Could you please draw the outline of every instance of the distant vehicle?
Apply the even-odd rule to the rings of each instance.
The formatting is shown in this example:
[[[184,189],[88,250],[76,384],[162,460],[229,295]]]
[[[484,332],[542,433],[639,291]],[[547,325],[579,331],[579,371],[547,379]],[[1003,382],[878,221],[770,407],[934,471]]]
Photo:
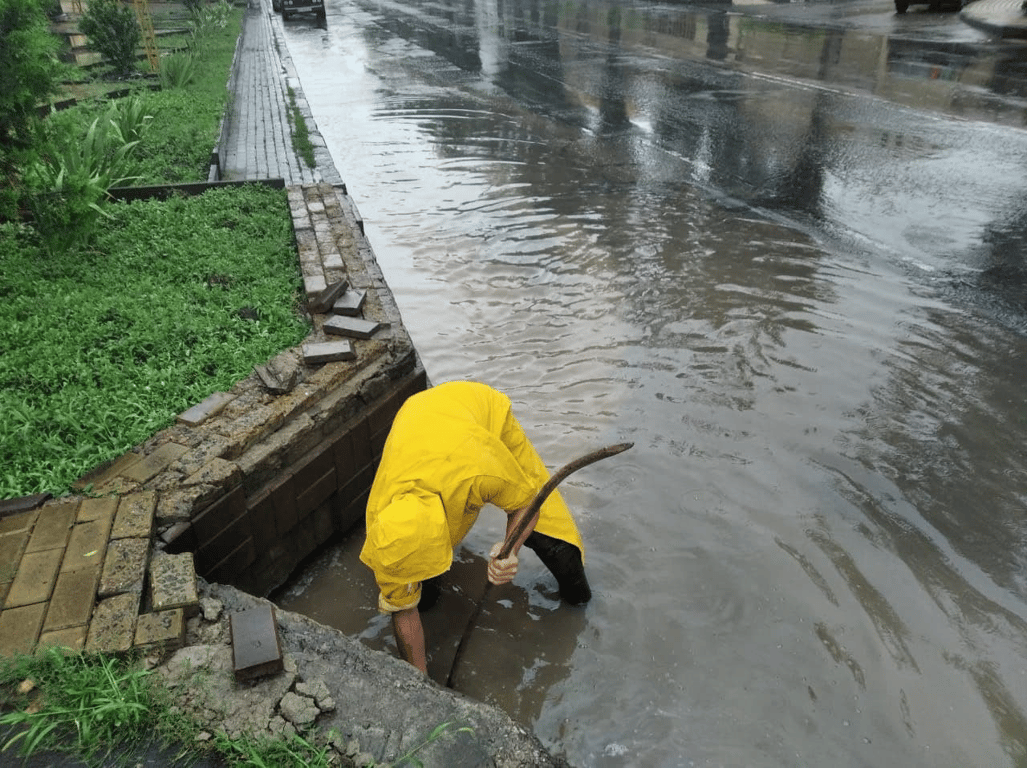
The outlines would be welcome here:
[[[939,12],[944,10],[959,11],[968,4],[972,0],[894,0],[895,9],[897,14],[903,14],[908,10],[909,6],[914,4],[927,5],[930,12]]]
[[[280,12],[282,9],[282,0],[272,0],[272,7],[274,12]]]
[[[324,0],[272,0],[273,4],[276,1],[280,3],[282,16],[283,20],[287,20],[297,13],[310,13],[315,14],[322,22],[326,17],[326,13],[324,4]]]

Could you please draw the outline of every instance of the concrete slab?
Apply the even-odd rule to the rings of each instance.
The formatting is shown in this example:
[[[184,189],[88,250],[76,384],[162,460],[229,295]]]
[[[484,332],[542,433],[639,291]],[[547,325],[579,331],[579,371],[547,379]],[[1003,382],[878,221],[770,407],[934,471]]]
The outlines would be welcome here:
[[[174,609],[140,615],[137,620],[134,647],[144,650],[160,649],[162,651],[172,651],[177,650],[183,646],[185,641],[186,627],[185,615],[182,609]]]
[[[0,583],[8,584],[13,581],[30,536],[30,532],[26,530],[0,535]],[[0,608],[4,604],[0,602]]]
[[[77,519],[78,522],[86,522],[107,519],[108,525],[112,521],[118,505],[118,498],[111,496],[92,498],[83,499],[79,507]]]
[[[37,510],[24,512],[10,515],[0,518],[0,535],[22,531],[31,531],[38,514]]]
[[[326,313],[331,309],[334,303],[347,291],[349,284],[347,280],[342,280],[327,285],[325,289],[320,292],[308,301],[308,311],[312,314]]]
[[[189,426],[198,426],[210,418],[217,415],[230,402],[235,398],[232,394],[221,392],[215,392],[199,404],[195,405],[178,415],[176,422]]]
[[[122,476],[139,483],[144,483],[163,471],[166,467],[189,450],[186,446],[179,445],[175,443],[166,443],[133,464],[122,472]]]
[[[192,616],[198,608],[198,593],[194,561],[192,553],[185,553],[174,555],[155,552],[150,565],[150,579],[151,601],[154,610],[161,611],[178,608],[186,610]]]
[[[314,365],[332,362],[352,360],[356,358],[356,354],[350,341],[344,341],[311,343],[302,345],[304,361],[307,365]]]
[[[128,592],[141,594],[150,550],[150,538],[134,538],[114,540],[108,544],[98,589],[98,596],[106,597]]]
[[[362,290],[348,290],[333,304],[332,309],[334,314],[353,317],[359,315],[366,296],[366,291]]]
[[[84,648],[88,629],[88,624],[50,632],[43,632],[40,636],[37,643],[38,648],[56,647],[79,651]]]
[[[105,599],[98,603],[94,611],[84,649],[91,653],[118,653],[127,651],[132,647],[135,637],[135,627],[140,606],[140,593],[126,593]]]
[[[111,522],[110,518],[78,523],[73,527],[61,566],[61,571],[72,571],[94,567],[101,568],[106,551]]]
[[[72,485],[77,490],[81,490],[91,485],[97,488],[106,488],[115,483],[115,479],[131,466],[141,460],[142,456],[135,453],[127,453],[119,457],[108,466],[96,468],[85,475]]]

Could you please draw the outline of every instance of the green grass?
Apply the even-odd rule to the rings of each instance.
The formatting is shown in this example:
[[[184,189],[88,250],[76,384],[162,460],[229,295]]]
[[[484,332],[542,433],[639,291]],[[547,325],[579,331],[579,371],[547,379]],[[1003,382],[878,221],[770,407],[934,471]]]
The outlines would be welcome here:
[[[133,658],[92,655],[52,648],[38,654],[0,659],[0,728],[5,738],[0,744],[0,764],[7,764],[8,755],[18,754],[23,759],[42,752],[67,752],[91,764],[98,764],[113,751],[129,755],[133,746],[159,745],[177,756],[174,764],[187,765],[205,749],[212,750],[231,765],[258,768],[324,768],[332,764],[330,747],[315,729],[281,739],[246,737],[232,740],[219,730],[205,748],[196,737],[203,731],[216,730],[217,724],[195,722],[178,713],[175,696]],[[474,732],[472,728],[445,721],[391,765],[421,767],[418,752],[448,736]],[[127,766],[134,761],[122,758]]]
[[[171,423],[177,413],[249,375],[253,366],[304,339],[308,329],[295,310],[301,283],[285,192],[256,187],[217,190],[199,197],[103,206],[108,215],[82,253],[45,257],[32,230],[13,223],[0,224],[0,464],[0,499],[47,492],[60,496],[84,473],[132,448]],[[196,75],[187,87],[164,91],[137,90],[144,113],[153,117],[127,172],[140,185],[206,180],[210,156],[230,95],[226,88],[242,18],[242,9],[232,9],[225,25],[208,28],[196,57]],[[80,136],[108,108],[107,100],[92,100],[48,117],[47,133]]]
[[[87,758],[96,754],[101,748],[109,749],[137,737],[156,724],[154,697],[147,679],[148,673],[116,659],[102,656],[89,657],[51,649],[42,654],[6,660],[0,672],[0,682],[3,688],[3,712],[0,716],[0,724],[12,730],[1,747],[4,753],[16,751],[25,756],[58,746],[63,750]]]
[[[234,189],[216,189],[198,197],[108,205],[111,218],[96,237],[93,249],[76,257],[45,259],[21,229],[8,224],[0,228],[0,387],[0,498],[47,492],[59,494],[89,469],[117,456],[173,422],[175,415],[217,390],[227,389],[277,352],[300,343],[309,329],[295,311],[301,286],[285,192],[255,185]]]
[[[309,138],[309,131],[305,119],[297,105],[294,90],[289,86],[288,93],[290,101],[289,115],[294,147],[309,168],[313,168],[316,164],[313,145]]]

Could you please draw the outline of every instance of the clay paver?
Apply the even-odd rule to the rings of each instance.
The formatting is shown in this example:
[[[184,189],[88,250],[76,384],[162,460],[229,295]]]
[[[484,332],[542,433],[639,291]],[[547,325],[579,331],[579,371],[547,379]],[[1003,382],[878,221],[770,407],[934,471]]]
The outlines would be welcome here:
[[[13,533],[0,535],[0,583],[9,583],[14,579],[21,558],[24,552],[30,536],[29,531],[23,530]]]
[[[5,602],[6,607],[14,607],[43,602],[49,598],[61,564],[63,549],[53,549],[39,552],[25,553]]]
[[[43,628],[43,632],[50,632],[88,623],[95,603],[100,572],[100,565],[98,563],[91,568],[61,573],[58,577],[49,605]]]
[[[215,392],[200,403],[195,405],[178,415],[177,422],[188,426],[198,426],[208,419],[218,414],[236,396],[223,392]]]
[[[356,355],[351,342],[347,340],[333,342],[324,342],[312,343],[303,345],[304,362],[309,365],[340,361],[346,361],[355,359]]]
[[[33,552],[50,549],[62,548],[66,545],[77,511],[77,503],[69,503],[65,502],[44,507],[40,511],[27,547],[25,552]]]
[[[79,523],[106,519],[108,527],[113,517],[118,505],[118,498],[113,496],[105,496],[96,498],[86,498],[80,503],[77,519]]]
[[[123,539],[112,541],[108,544],[98,592],[101,597],[105,597],[126,592],[141,593],[151,541],[147,538]]]
[[[50,647],[56,647],[65,648],[77,651],[84,647],[88,628],[88,624],[50,632],[44,632],[40,635],[37,646],[41,648]]]
[[[109,518],[80,523],[74,526],[65,553],[61,570],[68,571],[101,566],[106,552],[107,540],[111,522]]]
[[[235,676],[237,680],[245,680],[260,676],[277,673],[284,669],[284,664],[274,607],[268,603],[252,609],[232,614],[230,621]]]
[[[376,332],[388,326],[386,324],[360,318],[353,318],[338,315],[334,315],[323,324],[323,331],[328,334],[346,336],[362,339],[370,339]]]
[[[34,510],[28,512],[20,513],[0,518],[0,534],[31,530],[39,511]]]
[[[0,613],[0,656],[11,656],[32,651],[39,635],[46,609],[46,602],[15,608],[9,608]]]
[[[150,491],[123,497],[119,504],[110,534],[111,539],[150,537],[153,531],[157,499],[157,493]]]

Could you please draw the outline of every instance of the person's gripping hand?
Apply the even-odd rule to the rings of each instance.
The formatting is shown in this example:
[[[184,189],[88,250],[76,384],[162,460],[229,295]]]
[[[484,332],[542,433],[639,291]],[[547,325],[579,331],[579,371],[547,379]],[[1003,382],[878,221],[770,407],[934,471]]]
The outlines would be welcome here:
[[[513,580],[517,572],[518,566],[518,560],[517,556],[512,554],[507,558],[502,560],[497,559],[504,542],[498,542],[492,548],[489,555],[490,559],[488,567],[488,580],[495,585],[505,584]]]

